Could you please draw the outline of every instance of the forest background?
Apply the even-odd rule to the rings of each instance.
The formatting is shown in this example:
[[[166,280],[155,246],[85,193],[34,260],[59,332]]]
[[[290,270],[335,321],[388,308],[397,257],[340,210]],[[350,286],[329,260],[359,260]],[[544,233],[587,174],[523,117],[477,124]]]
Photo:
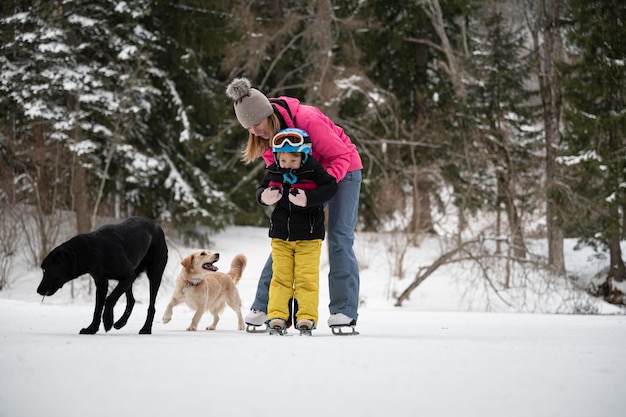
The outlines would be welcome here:
[[[620,243],[626,235],[626,4],[620,0],[397,0],[238,1],[84,0],[6,0],[0,4],[0,289],[9,284],[14,254],[26,247],[35,266],[58,242],[67,221],[77,233],[88,232],[108,220],[143,214],[162,223],[169,237],[200,245],[208,244],[211,235],[229,225],[266,226],[266,214],[252,196],[263,173],[264,164],[244,165],[240,152],[247,138],[224,91],[233,77],[244,76],[268,96],[288,95],[317,106],[346,131],[360,150],[365,167],[358,230],[394,235],[388,250],[398,259],[396,275],[403,276],[402,257],[428,235],[440,237],[443,250],[430,267],[419,270],[412,284],[396,298],[398,305],[441,264],[471,260],[489,285],[510,289],[514,277],[532,268],[566,281],[576,281],[564,270],[563,239],[574,238],[607,254],[606,267],[582,289],[615,305],[625,306],[626,272]],[[545,239],[547,251],[532,253],[532,239]]]

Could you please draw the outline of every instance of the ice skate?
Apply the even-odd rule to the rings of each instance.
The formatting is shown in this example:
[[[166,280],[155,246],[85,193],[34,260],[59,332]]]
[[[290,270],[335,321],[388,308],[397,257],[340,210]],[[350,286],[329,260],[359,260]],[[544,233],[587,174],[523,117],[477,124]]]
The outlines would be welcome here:
[[[331,330],[334,335],[345,336],[359,335],[355,328],[356,324],[356,320],[349,317],[342,313],[337,313],[331,315],[328,320],[328,324]]]
[[[311,320],[298,320],[296,324],[296,328],[300,331],[300,336],[312,336],[312,331],[314,328],[314,322]]]
[[[285,320],[279,319],[273,319],[268,322],[269,332],[269,334],[273,336],[283,336],[287,333]]]
[[[268,328],[266,324],[267,318],[267,314],[262,311],[253,309],[247,314],[245,318],[246,326],[246,332],[251,333],[264,333],[268,332]]]

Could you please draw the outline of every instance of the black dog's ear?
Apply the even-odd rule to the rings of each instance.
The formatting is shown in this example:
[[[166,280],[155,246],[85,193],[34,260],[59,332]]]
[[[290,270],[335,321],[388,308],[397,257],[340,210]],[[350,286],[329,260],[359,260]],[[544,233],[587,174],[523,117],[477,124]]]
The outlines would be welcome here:
[[[60,259],[65,266],[67,271],[72,275],[78,270],[77,263],[77,256],[75,252],[71,250],[63,250],[60,254]]]

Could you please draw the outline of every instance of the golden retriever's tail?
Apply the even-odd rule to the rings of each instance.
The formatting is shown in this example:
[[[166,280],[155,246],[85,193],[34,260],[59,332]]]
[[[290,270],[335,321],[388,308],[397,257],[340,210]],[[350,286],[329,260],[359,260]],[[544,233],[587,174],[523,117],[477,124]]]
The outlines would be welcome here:
[[[233,280],[237,284],[240,280],[242,276],[243,271],[247,264],[247,259],[245,255],[241,254],[237,254],[231,262],[230,270],[228,274]]]

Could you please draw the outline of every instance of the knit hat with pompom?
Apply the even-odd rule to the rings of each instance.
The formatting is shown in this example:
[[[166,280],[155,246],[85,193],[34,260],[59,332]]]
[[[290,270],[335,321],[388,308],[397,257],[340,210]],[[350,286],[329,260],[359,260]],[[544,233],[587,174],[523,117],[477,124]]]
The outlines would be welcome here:
[[[236,116],[241,125],[246,129],[261,122],[265,118],[269,117],[274,111],[273,107],[266,96],[258,90],[251,87],[251,82],[246,78],[236,78],[227,86],[226,93],[234,102],[234,108]]]

